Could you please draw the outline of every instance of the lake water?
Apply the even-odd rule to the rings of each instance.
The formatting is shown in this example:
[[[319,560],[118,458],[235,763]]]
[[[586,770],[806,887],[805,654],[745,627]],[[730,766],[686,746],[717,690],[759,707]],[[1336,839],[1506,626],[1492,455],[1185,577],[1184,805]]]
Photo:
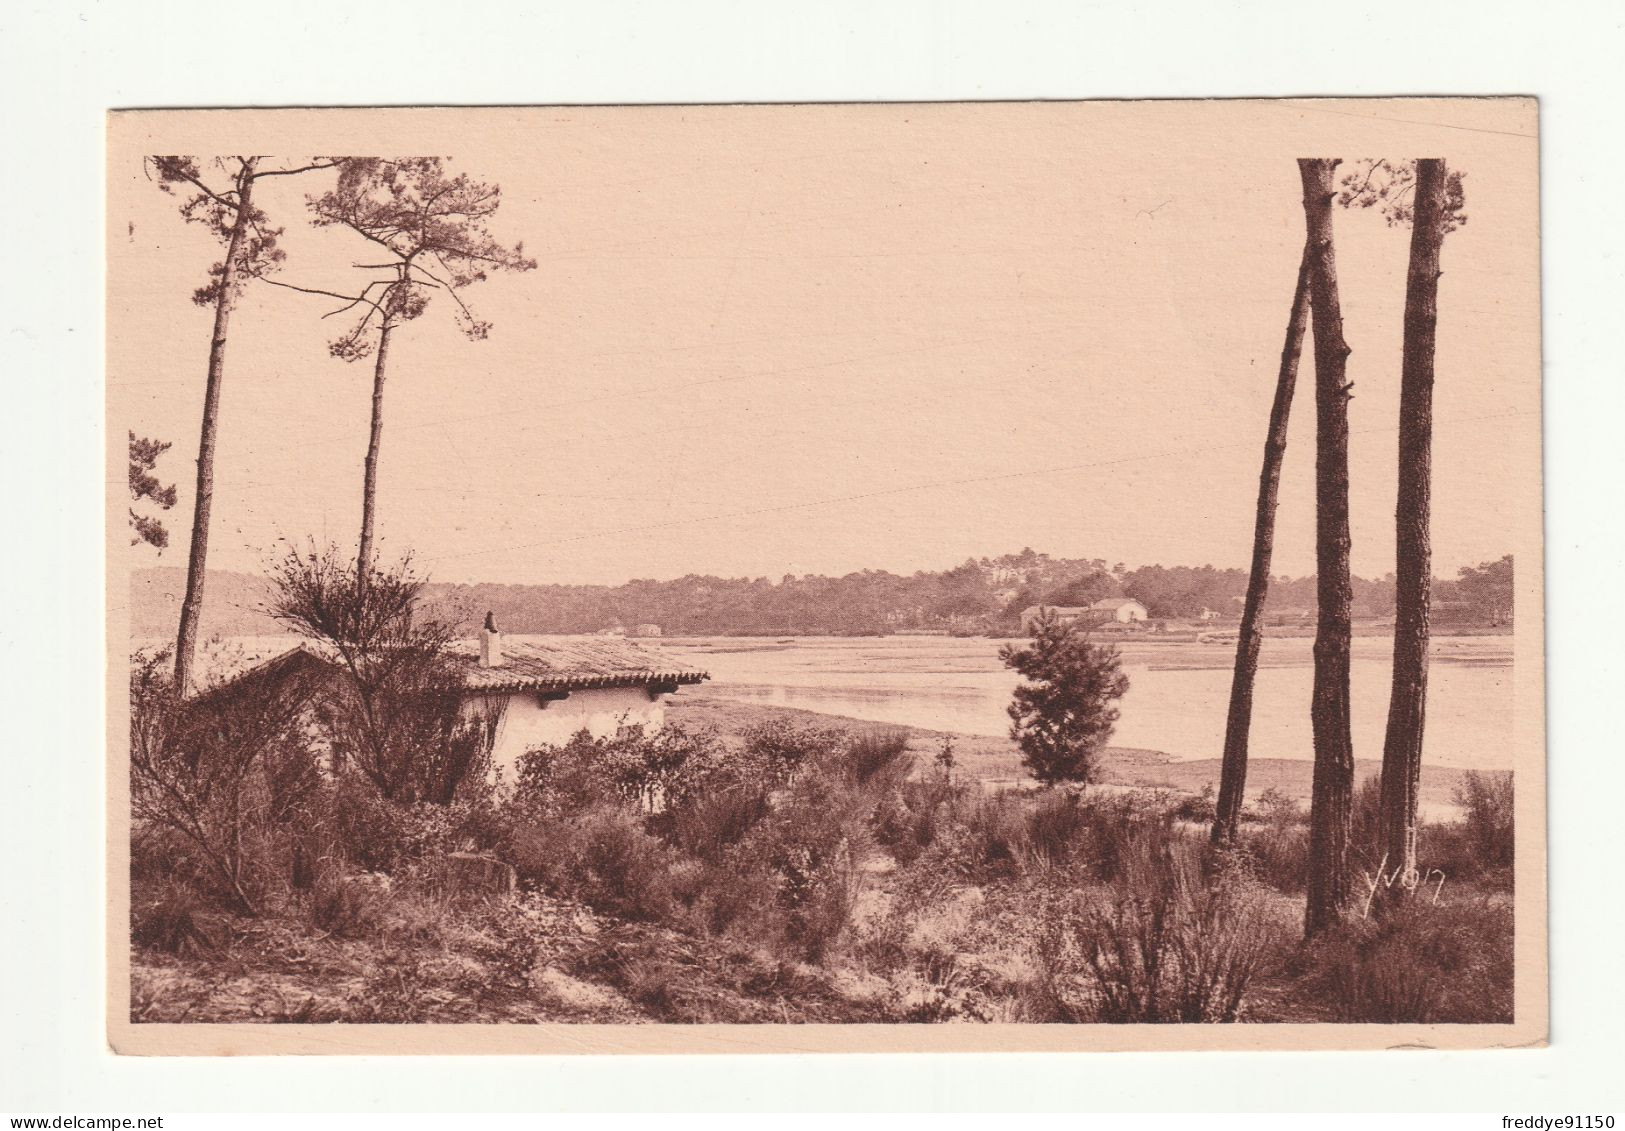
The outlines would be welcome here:
[[[1018,678],[998,663],[999,641],[937,637],[799,638],[785,643],[731,638],[665,642],[665,647],[713,674],[701,694],[792,707],[873,721],[991,736],[1007,734],[1006,707]],[[1134,640],[1120,645],[1130,684],[1112,744],[1158,750],[1180,759],[1214,758],[1221,755],[1235,644],[1154,643]],[[1510,769],[1513,711],[1511,637],[1442,637],[1434,640],[1423,762],[1453,768]],[[1250,746],[1253,756],[1310,759],[1311,640],[1295,638],[1265,640],[1256,685]],[[1367,636],[1354,641],[1352,671],[1353,734],[1357,758],[1381,758],[1389,691],[1391,639]]]

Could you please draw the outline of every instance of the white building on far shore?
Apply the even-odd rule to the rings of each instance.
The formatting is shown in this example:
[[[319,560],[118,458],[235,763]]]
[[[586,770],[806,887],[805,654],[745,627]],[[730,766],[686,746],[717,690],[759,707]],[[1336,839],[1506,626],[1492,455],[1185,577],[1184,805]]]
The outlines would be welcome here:
[[[1080,622],[1086,625],[1113,623],[1128,624],[1147,620],[1149,615],[1146,607],[1136,599],[1124,597],[1103,598],[1087,606],[1070,607],[1036,605],[1023,610],[1021,617],[1023,631],[1030,631],[1031,625],[1045,612],[1053,614],[1057,620],[1064,624]]]

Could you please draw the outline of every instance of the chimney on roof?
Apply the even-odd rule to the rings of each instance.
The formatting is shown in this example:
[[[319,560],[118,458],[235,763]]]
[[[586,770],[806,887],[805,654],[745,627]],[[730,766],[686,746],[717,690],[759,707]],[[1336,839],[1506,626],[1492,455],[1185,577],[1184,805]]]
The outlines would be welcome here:
[[[494,614],[488,610],[480,636],[479,664],[483,668],[501,667],[505,663],[502,648],[502,636],[494,624]]]

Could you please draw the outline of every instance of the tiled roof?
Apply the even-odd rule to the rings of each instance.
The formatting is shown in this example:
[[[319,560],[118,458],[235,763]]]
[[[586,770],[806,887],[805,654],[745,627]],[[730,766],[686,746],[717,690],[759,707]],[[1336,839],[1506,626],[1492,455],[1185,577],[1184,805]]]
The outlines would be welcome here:
[[[479,667],[479,640],[458,640],[450,646],[451,655],[463,664],[468,687],[482,690],[560,690],[636,686],[658,683],[697,684],[710,677],[707,672],[685,667],[668,654],[644,644],[617,637],[504,635],[500,641],[505,663],[499,667]]]
[[[643,686],[658,683],[697,684],[710,677],[707,672],[687,667],[655,648],[621,638],[527,635],[502,636],[503,666],[488,668],[480,667],[478,639],[455,640],[447,647],[451,658],[462,666],[466,685],[474,691],[558,690]],[[331,662],[336,659],[331,646],[290,636],[233,638],[212,642],[201,648],[197,670],[199,682],[211,687],[231,682],[297,651]]]

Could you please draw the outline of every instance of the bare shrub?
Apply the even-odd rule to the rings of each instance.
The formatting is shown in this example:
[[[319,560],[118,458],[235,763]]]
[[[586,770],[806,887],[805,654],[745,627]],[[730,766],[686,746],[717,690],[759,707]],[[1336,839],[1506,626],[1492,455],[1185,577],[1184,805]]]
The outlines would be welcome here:
[[[330,547],[325,550],[290,551],[270,572],[274,593],[270,614],[290,629],[320,644],[335,660],[336,677],[328,684],[323,715],[338,761],[364,775],[385,799],[409,804],[420,800],[438,804],[451,803],[466,778],[484,778],[498,717],[492,709],[468,705],[461,671],[445,652],[454,634],[452,625],[425,612],[423,592],[426,581],[413,573],[409,560],[391,568],[358,567],[356,561]]]

